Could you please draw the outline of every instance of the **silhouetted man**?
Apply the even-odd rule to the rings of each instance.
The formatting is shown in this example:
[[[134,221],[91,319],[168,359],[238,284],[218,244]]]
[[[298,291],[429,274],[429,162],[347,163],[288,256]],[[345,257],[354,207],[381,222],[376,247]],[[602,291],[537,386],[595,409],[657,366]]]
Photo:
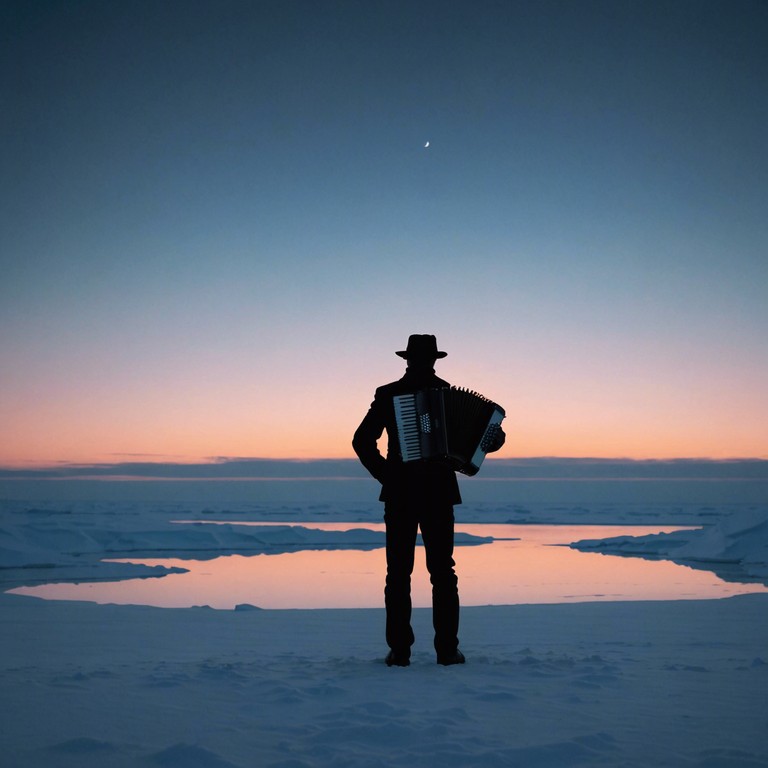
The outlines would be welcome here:
[[[378,388],[370,409],[353,436],[353,447],[363,465],[382,485],[380,499],[385,505],[387,576],[385,590],[386,640],[390,649],[386,659],[387,666],[408,666],[414,637],[411,625],[411,584],[417,531],[420,527],[432,586],[434,641],[438,664],[448,665],[465,663],[465,657],[458,648],[459,602],[457,579],[454,569],[454,505],[462,502],[455,473],[448,460],[443,458],[402,462],[393,401],[392,397],[428,388],[443,388],[451,386],[435,375],[434,366],[437,359],[444,358],[447,353],[438,350],[435,335],[410,335],[406,350],[395,353],[407,360],[407,371],[400,380]],[[382,457],[376,442],[386,428],[388,439],[387,458]],[[504,433],[500,430],[492,450],[498,450],[504,443]]]

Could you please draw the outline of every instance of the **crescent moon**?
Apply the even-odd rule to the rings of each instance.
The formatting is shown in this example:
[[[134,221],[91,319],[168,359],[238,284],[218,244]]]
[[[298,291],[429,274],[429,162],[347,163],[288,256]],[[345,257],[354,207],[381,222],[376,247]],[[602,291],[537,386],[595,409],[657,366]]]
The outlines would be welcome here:
[[[428,148],[430,145],[430,143],[431,142],[427,141],[424,146],[424,148]]]

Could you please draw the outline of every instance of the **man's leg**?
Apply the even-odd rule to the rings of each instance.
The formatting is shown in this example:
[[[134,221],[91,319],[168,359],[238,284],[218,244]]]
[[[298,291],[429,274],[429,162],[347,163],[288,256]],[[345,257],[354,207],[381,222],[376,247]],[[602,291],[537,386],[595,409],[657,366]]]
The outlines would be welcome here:
[[[396,664],[409,662],[411,646],[415,640],[411,625],[411,576],[414,565],[414,551],[418,525],[416,517],[407,506],[388,503],[385,507],[387,572],[385,591],[386,626],[386,641],[394,656],[392,662]]]
[[[454,523],[453,508],[449,506],[439,506],[428,511],[421,519],[421,530],[426,552],[426,561],[432,585],[433,611],[433,624],[435,632],[434,644],[439,663],[457,659],[459,618],[460,609],[458,589],[458,580],[454,570],[455,563],[453,558],[454,536]]]

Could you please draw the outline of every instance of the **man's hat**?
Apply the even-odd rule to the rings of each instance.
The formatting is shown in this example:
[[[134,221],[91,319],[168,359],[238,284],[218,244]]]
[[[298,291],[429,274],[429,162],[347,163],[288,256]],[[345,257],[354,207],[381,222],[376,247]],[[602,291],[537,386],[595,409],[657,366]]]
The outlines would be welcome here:
[[[397,355],[406,359],[438,359],[446,357],[447,353],[442,351],[438,351],[436,339],[435,335],[423,334],[414,334],[409,337],[406,350],[396,352]]]

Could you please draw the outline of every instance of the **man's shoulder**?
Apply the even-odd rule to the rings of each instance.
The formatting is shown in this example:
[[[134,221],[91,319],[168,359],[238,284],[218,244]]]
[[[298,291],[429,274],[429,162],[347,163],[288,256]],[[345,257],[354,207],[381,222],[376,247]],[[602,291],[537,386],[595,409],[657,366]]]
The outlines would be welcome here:
[[[385,396],[396,394],[407,391],[408,388],[401,378],[401,380],[394,381],[377,387],[376,392],[376,397],[387,397]]]
[[[414,384],[405,377],[381,386],[376,389],[376,397],[385,397],[412,392],[414,391]],[[450,384],[446,381],[434,375],[423,387],[434,388],[449,388]]]

